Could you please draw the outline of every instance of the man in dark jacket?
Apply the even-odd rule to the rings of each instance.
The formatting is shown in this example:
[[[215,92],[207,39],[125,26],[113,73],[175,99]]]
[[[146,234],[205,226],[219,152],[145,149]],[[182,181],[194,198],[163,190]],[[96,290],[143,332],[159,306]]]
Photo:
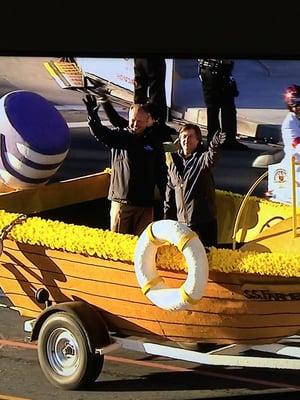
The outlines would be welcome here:
[[[174,215],[174,203],[176,209],[178,221],[186,224],[197,233],[205,246],[217,246],[217,220],[215,196],[215,186],[211,168],[216,162],[219,146],[226,140],[226,134],[219,131],[215,134],[209,144],[207,152],[203,149],[201,130],[197,125],[191,124],[187,124],[180,129],[179,136],[181,149],[176,153],[170,153],[171,159],[167,159],[168,167],[168,180],[166,192],[166,197],[164,205],[164,218],[172,218]]]
[[[111,156],[112,172],[108,198],[112,201],[111,208],[111,231],[140,235],[143,231],[153,220],[154,190],[156,184],[163,199],[164,197],[167,178],[167,169],[162,144],[153,133],[151,127],[151,116],[145,109],[143,105],[131,105],[129,112],[129,127],[111,129],[102,125],[98,112],[99,106],[96,101],[96,97],[88,94],[83,100],[86,105],[88,113],[88,121],[92,134],[100,141],[111,149]]]

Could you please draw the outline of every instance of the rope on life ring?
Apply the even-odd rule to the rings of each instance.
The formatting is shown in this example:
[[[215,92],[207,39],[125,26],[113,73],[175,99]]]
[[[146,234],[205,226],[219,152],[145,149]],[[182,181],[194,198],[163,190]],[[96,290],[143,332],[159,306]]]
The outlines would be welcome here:
[[[208,262],[205,249],[197,234],[185,225],[176,221],[168,220],[161,220],[151,224],[144,230],[137,243],[134,261],[136,277],[143,292],[154,305],[166,310],[180,310],[188,308],[202,298],[203,292],[208,280]],[[188,266],[188,273],[187,278],[180,288],[171,288],[167,287],[162,277],[159,276],[156,266],[156,257],[157,249],[167,242],[174,245],[183,253]]]

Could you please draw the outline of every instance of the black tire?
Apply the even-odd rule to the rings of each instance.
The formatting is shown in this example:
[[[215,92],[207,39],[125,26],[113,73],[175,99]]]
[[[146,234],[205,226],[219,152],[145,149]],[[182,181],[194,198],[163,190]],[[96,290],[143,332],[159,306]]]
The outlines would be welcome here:
[[[88,386],[95,382],[101,371],[103,366],[104,356],[97,353],[90,352],[87,335],[84,330],[72,315],[65,312],[58,312],[49,316],[43,324],[39,333],[38,342],[38,357],[41,368],[49,381],[54,385],[65,390],[74,390]]]

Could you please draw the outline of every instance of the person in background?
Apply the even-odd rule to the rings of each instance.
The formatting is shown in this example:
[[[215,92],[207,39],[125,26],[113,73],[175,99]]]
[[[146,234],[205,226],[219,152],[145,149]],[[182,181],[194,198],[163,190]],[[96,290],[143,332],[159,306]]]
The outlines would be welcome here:
[[[172,135],[177,135],[177,131],[166,124],[168,117],[168,109],[166,99],[165,83],[166,75],[166,63],[164,58],[158,57],[150,57],[148,58],[134,58],[134,103],[141,104],[150,103],[152,107],[153,116],[160,128],[160,131],[163,136],[172,139]]]
[[[203,93],[207,111],[207,143],[211,141],[214,133],[219,129],[226,133],[226,140],[222,147],[223,149],[234,150],[246,150],[249,148],[237,140],[237,113],[235,103],[235,99],[239,94],[236,83],[232,75],[234,64],[234,60],[218,59],[198,59],[199,73],[199,77],[202,83]]]
[[[129,127],[112,129],[102,125],[98,112],[99,106],[94,95],[88,94],[83,100],[86,106],[88,114],[88,122],[91,132],[97,139],[111,149],[111,165],[112,171],[108,197],[111,201],[111,230],[115,232],[140,235],[143,231],[153,220],[154,190],[156,184],[162,198],[164,200],[167,177],[167,169],[165,155],[161,142],[153,132],[151,126],[152,117],[144,105],[134,104],[129,108]]]
[[[167,110],[165,86],[166,70],[166,63],[164,58],[156,57],[151,57],[149,58],[134,58],[134,103],[140,104],[144,104],[149,101],[157,106],[158,110],[157,120],[164,123],[167,119]]]
[[[164,207],[164,219],[174,219],[174,204],[176,209],[177,220],[187,225],[198,234],[204,246],[217,246],[217,221],[214,178],[213,179],[212,168],[217,159],[219,147],[226,140],[226,134],[218,130],[209,143],[207,151],[203,148],[201,130],[197,125],[191,124],[186,124],[181,128],[179,133],[180,149],[177,153],[170,153],[171,159],[168,160],[168,179]]]
[[[284,100],[289,111],[284,120],[281,127],[282,137],[283,142],[284,146],[284,158],[289,164],[292,156],[296,156],[296,161],[300,161],[300,86],[296,85],[292,85],[287,88],[284,94]]]
[[[288,112],[281,125],[281,130],[283,145],[283,157],[279,163],[271,163],[268,167],[268,189],[266,193],[267,197],[274,201],[289,204],[293,203],[293,191],[291,190],[292,186],[295,183],[296,195],[296,201],[298,204],[299,196],[299,190],[298,183],[300,180],[300,167],[296,165],[295,172],[295,182],[293,182],[292,169],[291,162],[294,155],[296,162],[300,162],[300,86],[296,85],[291,85],[284,90],[283,99],[288,109]]]

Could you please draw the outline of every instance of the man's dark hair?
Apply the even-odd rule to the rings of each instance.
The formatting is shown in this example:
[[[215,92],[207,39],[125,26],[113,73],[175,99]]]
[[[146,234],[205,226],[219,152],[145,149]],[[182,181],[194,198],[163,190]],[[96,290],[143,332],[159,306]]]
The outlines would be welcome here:
[[[150,115],[156,122],[157,119],[159,114],[158,109],[158,108],[155,104],[148,102],[144,104],[138,104],[136,103],[131,105],[129,109],[129,111],[133,109],[139,109]]]
[[[134,110],[141,110],[147,114],[150,114],[152,118],[151,112],[148,109],[145,104],[139,104],[133,103],[135,104],[131,104],[131,107],[130,105],[129,111]]]
[[[197,125],[189,123],[187,123],[180,128],[179,133],[179,138],[181,134],[182,133],[188,130],[194,130],[195,133],[197,138],[198,138],[200,142],[202,139],[202,135],[200,127]]]
[[[159,117],[159,107],[155,104],[151,102],[148,102],[144,104],[144,110],[150,114],[152,118],[156,121]]]

